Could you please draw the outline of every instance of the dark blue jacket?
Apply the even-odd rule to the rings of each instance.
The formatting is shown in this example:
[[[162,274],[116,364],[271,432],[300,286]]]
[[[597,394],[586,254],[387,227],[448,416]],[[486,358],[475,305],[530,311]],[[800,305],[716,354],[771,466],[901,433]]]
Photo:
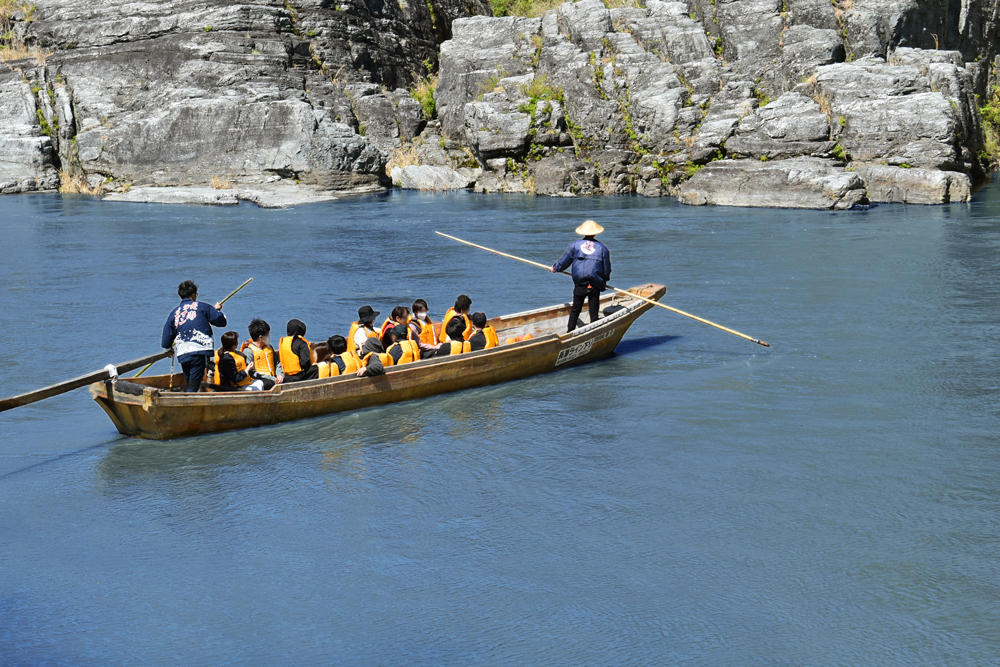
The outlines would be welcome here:
[[[610,252],[605,245],[595,239],[580,239],[571,244],[564,256],[552,266],[557,271],[563,271],[572,264],[572,276],[575,284],[585,286],[589,284],[603,292],[611,274]]]
[[[175,354],[179,360],[195,354],[211,355],[214,349],[213,326],[226,326],[227,322],[225,315],[210,304],[186,299],[170,313],[164,325],[161,340],[161,346],[166,349],[176,344]]]

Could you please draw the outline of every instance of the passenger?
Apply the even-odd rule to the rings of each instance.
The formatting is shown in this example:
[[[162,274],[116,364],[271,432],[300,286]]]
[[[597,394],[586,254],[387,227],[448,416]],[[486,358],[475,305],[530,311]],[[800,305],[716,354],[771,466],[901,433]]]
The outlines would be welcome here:
[[[453,355],[472,351],[470,342],[462,339],[465,325],[462,319],[457,318],[453,318],[448,324],[446,333],[450,340],[448,342],[441,344],[434,354],[434,357]]]
[[[247,364],[243,355],[236,350],[239,340],[238,332],[230,331],[223,334],[220,339],[222,348],[215,356],[215,372],[216,384],[230,391],[260,391],[264,389],[264,383],[260,380],[254,380],[247,372]]]
[[[264,390],[269,390],[284,380],[277,373],[277,361],[274,350],[270,345],[270,326],[265,320],[255,318],[250,323],[248,329],[250,340],[244,342],[241,347],[247,366],[247,372],[252,379],[262,381]]]
[[[348,347],[347,340],[342,336],[336,335],[329,338],[327,342],[332,354],[331,362],[333,364],[330,369],[332,377],[354,373],[362,367],[360,360],[354,351],[348,351]]]
[[[319,370],[311,361],[311,344],[304,337],[306,330],[306,325],[298,319],[291,319],[286,326],[287,336],[280,339],[279,344],[279,358],[284,376],[283,383],[289,383],[317,379]]]
[[[327,342],[321,342],[312,347],[312,353],[314,363],[318,370],[318,379],[329,378],[337,373],[330,373],[333,367],[332,360],[332,354],[330,346]]]
[[[494,328],[488,325],[488,321],[486,315],[481,312],[476,312],[470,317],[473,327],[473,332],[468,339],[472,351],[486,349],[490,349],[499,346],[499,341],[498,336]]]
[[[422,350],[425,344],[430,349],[436,348],[436,342],[433,327],[433,322],[428,314],[428,306],[425,300],[418,299],[413,302],[412,308],[413,316],[409,318],[407,323],[417,340],[424,345],[420,345]]]
[[[169,355],[176,355],[187,382],[187,392],[197,392],[206,374],[210,372],[214,346],[212,326],[227,326],[226,316],[221,311],[221,304],[217,303],[213,306],[197,301],[198,291],[197,285],[192,281],[186,280],[178,286],[178,293],[182,303],[170,313],[163,327],[161,339],[161,346],[169,351]]]
[[[393,308],[390,316],[386,319],[381,328],[379,334],[380,338],[385,335],[387,330],[401,324],[405,326],[408,322],[410,318],[410,310],[404,306],[397,306]]]
[[[374,338],[378,339],[379,335],[372,326],[379,312],[372,309],[368,304],[359,309],[358,314],[358,320],[352,323],[347,339],[355,352],[358,353],[359,358],[362,356],[361,351],[368,338]]]
[[[408,337],[410,332],[408,328],[405,324],[400,324],[387,332],[387,336],[383,337],[383,346],[388,354],[393,358],[393,365],[400,365],[421,360],[421,352],[417,341],[413,340]],[[391,342],[389,339],[389,334],[391,334]]]
[[[463,337],[457,340],[467,339],[472,332],[472,324],[468,316],[472,303],[471,299],[468,295],[462,294],[456,300],[454,307],[448,310],[442,321],[439,339],[441,343],[448,342],[447,328],[452,318],[461,316],[464,322]]]
[[[360,377],[365,375],[374,376],[385,374],[385,367],[394,365],[394,361],[391,355],[386,353],[383,343],[376,337],[369,337],[366,341],[361,352],[361,368],[356,372],[356,376]],[[387,340],[391,342],[395,341],[394,335],[390,329],[386,336]]]

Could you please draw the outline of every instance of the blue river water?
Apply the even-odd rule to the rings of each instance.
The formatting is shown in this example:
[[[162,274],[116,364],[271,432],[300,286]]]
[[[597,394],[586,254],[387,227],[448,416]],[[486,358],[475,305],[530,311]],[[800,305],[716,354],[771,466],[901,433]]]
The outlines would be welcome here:
[[[394,193],[285,210],[116,204],[69,196],[5,196],[0,201],[0,395],[13,394],[154,352],[181,279],[193,278],[205,300],[217,300],[251,275],[255,281],[224,307],[241,338],[251,317],[265,317],[279,335],[291,316],[306,321],[311,339],[343,332],[366,302],[382,312],[422,296],[438,318],[461,291],[490,316],[567,301],[568,279],[446,241],[434,229],[547,263],[561,255],[579,222],[590,216],[605,226],[618,287],[658,281],[669,286],[665,302],[771,342],[770,350],[659,309],[638,319],[612,358],[526,380],[416,402],[265,428],[166,442],[123,439],[84,389],[0,415],[0,666],[229,665],[996,665],[1000,654],[1000,183],[982,188],[971,204],[936,207],[885,205],[863,213],[682,207],[671,201],[634,198],[559,199],[461,194]]]

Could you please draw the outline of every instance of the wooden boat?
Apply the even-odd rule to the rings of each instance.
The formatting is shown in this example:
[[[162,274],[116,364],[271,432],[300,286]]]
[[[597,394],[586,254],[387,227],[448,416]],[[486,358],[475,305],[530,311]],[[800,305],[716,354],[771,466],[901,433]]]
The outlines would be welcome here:
[[[649,303],[620,294],[603,296],[600,307],[623,306],[607,315],[568,334],[565,330],[571,303],[491,319],[500,339],[532,333],[533,339],[466,354],[424,360],[387,369],[384,375],[372,377],[345,376],[276,386],[273,390],[264,392],[188,393],[167,390],[172,378],[166,375],[97,382],[89,386],[92,396],[107,413],[120,433],[130,436],[162,440],[200,434],[267,425],[410,400],[527,377],[593,361],[612,353],[632,323],[652,307]],[[665,286],[649,284],[631,288],[629,292],[657,301],[667,292]],[[173,387],[181,387],[184,377],[178,373],[172,380]]]

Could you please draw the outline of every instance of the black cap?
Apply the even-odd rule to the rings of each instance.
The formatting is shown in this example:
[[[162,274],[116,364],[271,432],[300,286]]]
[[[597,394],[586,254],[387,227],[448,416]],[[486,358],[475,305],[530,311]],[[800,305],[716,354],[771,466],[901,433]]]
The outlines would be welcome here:
[[[392,330],[397,340],[405,340],[408,335],[408,329],[406,325],[400,324],[395,326]]]
[[[371,323],[380,313],[377,311],[373,310],[371,306],[365,305],[358,310],[358,321],[361,323]]]

